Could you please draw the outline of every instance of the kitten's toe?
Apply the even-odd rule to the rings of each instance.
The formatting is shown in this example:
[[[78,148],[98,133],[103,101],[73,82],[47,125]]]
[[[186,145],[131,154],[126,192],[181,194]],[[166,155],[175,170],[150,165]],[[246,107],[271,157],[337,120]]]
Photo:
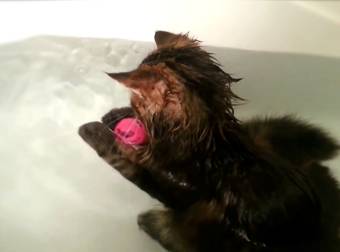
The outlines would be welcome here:
[[[99,122],[91,122],[81,126],[78,131],[79,134],[85,142],[89,144],[94,150],[96,150],[99,156],[104,157],[108,152],[112,151],[112,147],[114,147],[114,136],[110,129],[106,126],[103,124]]]
[[[182,237],[180,228],[172,212],[168,210],[150,210],[150,211],[143,213],[138,216],[138,224],[140,228],[144,231],[152,238],[157,241],[166,249],[170,251],[177,252],[198,252],[193,245],[184,237]]]
[[[85,124],[79,127],[78,132],[79,136],[80,135],[84,141],[86,141],[92,137],[93,135],[93,128],[94,128],[93,126],[94,122],[90,122],[90,123]]]
[[[169,223],[169,219],[168,212],[164,210],[151,210],[146,212],[139,215],[137,220],[138,224],[139,227],[153,238],[159,241],[159,237],[168,229]]]
[[[150,233],[156,218],[155,217],[152,213],[152,211],[150,211],[138,215],[137,221],[138,225],[141,229],[147,233]]]
[[[101,130],[102,132],[102,124],[99,122],[89,122],[79,127],[78,132],[78,134],[82,137],[84,141],[88,142],[93,140],[94,137],[95,139],[97,134],[98,135]]]

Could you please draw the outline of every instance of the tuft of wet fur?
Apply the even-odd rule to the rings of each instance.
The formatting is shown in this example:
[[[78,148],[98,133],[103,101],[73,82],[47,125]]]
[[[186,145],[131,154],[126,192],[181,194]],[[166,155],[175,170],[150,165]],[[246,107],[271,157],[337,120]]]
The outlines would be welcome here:
[[[335,252],[339,249],[340,195],[337,183],[326,168],[319,163],[334,156],[339,146],[331,137],[318,128],[289,117],[258,119],[242,123],[235,117],[233,106],[241,100],[231,89],[232,85],[240,80],[226,73],[212,55],[201,48],[199,41],[191,38],[186,34],[174,34],[160,31],[155,34],[157,49],[150,53],[134,71],[122,73],[110,73],[109,76],[131,89],[131,107],[114,109],[104,116],[101,123],[95,122],[84,125],[79,130],[80,135],[102,158],[134,184],[164,204],[165,210],[152,210],[139,216],[138,221],[140,228],[170,251],[180,252],[263,251],[290,251]],[[134,149],[115,141],[111,129],[123,116],[135,116],[145,124],[149,138],[148,144]]]
[[[340,148],[340,145],[328,134],[323,130],[315,126],[298,119],[295,117],[286,115],[281,117],[271,118],[256,118],[242,124],[242,126],[249,136],[254,142],[254,144],[260,147],[265,148],[298,165],[309,165],[313,162],[317,163],[319,162],[328,160],[336,156]]]

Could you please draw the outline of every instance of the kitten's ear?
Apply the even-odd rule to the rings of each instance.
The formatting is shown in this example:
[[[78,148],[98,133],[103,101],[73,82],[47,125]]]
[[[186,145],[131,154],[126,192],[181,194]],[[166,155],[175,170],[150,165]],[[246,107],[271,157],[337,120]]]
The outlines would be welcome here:
[[[155,73],[149,69],[151,67],[145,66],[143,67],[148,69],[142,69],[136,68],[138,69],[129,72],[111,73],[107,73],[111,78],[121,83],[127,87],[136,89],[143,88],[146,86],[150,86],[150,83],[155,83],[161,79],[161,77],[159,74]]]
[[[156,31],[154,37],[157,47],[158,48],[162,47],[169,46],[176,48],[178,48],[188,46],[199,46],[199,41],[195,39],[191,39],[188,35],[189,34],[174,34],[169,32],[163,31]]]
[[[156,43],[157,47],[160,47],[175,41],[178,37],[178,35],[169,32],[163,31],[156,31],[154,37],[154,39]]]
[[[107,73],[107,75],[113,79],[118,81],[121,82],[125,80],[130,77],[131,73],[132,72],[121,72],[117,73]]]
[[[131,78],[134,71],[129,71],[131,72],[127,72],[111,73],[107,73],[108,76],[117,81],[128,86],[131,84]]]

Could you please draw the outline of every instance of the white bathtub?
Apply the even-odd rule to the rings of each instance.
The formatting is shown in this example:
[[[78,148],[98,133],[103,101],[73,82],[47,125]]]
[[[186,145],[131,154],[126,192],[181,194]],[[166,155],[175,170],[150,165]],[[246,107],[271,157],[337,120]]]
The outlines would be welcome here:
[[[235,92],[248,100],[247,104],[238,108],[236,112],[242,120],[257,115],[279,115],[293,113],[328,130],[333,136],[340,140],[340,28],[340,5],[335,3],[291,2],[274,3],[265,1],[251,2],[197,1],[185,4],[178,10],[179,1],[175,1],[171,6],[158,6],[160,1],[148,1],[131,12],[130,1],[118,5],[101,2],[28,2],[0,3],[0,22],[2,26],[0,50],[0,123],[1,131],[0,154],[0,252],[26,251],[31,252],[163,251],[160,247],[137,228],[135,215],[159,204],[125,180],[101,160],[77,135],[77,127],[87,121],[99,119],[101,115],[113,107],[128,104],[128,93],[105,75],[103,71],[118,71],[132,69],[154,46],[148,42],[134,42],[116,39],[151,40],[155,29],[167,29],[173,31],[190,31],[207,44],[220,47],[208,47],[224,65],[226,71],[244,79],[235,86]],[[88,39],[71,37],[35,36],[40,34],[48,34],[90,37],[111,37],[115,39]],[[340,178],[340,158],[329,163],[336,177]]]

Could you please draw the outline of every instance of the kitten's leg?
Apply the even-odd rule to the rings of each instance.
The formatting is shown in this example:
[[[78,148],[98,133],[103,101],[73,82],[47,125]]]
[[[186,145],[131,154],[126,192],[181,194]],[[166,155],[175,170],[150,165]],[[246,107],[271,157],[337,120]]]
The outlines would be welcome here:
[[[151,210],[138,216],[138,226],[152,238],[157,241],[166,249],[173,252],[258,252],[275,252],[259,246],[256,246],[236,236],[231,232],[227,232],[222,221],[215,218],[215,213],[209,211],[210,205],[207,203],[206,208],[201,206],[196,206],[186,211],[180,212],[169,210]]]
[[[171,210],[150,210],[150,211],[143,213],[138,216],[138,224],[140,228],[144,231],[152,238],[157,241],[166,249],[173,252],[197,252],[198,250],[195,245],[190,239],[189,235],[185,235],[185,229],[181,227],[176,219],[175,213]]]
[[[92,122],[85,124],[80,127],[78,132],[85,142],[86,142],[96,151],[98,155],[102,158],[108,163],[115,166],[114,168],[118,170],[122,175],[128,179],[130,179],[136,171],[135,167],[127,165],[124,165],[124,161],[122,157],[117,148],[115,141],[115,137],[113,133],[106,126],[99,122]]]
[[[91,122],[84,125],[79,128],[79,134],[97,153],[103,159],[126,178],[153,197],[157,199],[168,207],[177,208],[182,207],[188,204],[195,198],[192,196],[194,192],[180,185],[176,185],[180,183],[172,177],[168,179],[165,175],[160,178],[157,174],[151,174],[149,170],[151,170],[133,163],[122,154],[117,147],[112,131],[105,125],[99,122]]]
[[[114,134],[103,124],[99,122],[92,122],[82,125],[79,129],[79,135],[96,151],[98,155],[102,158],[115,169],[119,171],[124,177],[134,183],[142,189],[146,189],[149,194],[154,197],[159,198],[158,193],[159,189],[156,185],[146,173],[145,169],[137,165],[132,163],[122,155],[118,149],[114,138]]]
[[[147,183],[151,183],[150,180],[152,180],[151,175],[157,180],[157,183],[162,185],[163,191],[165,187],[167,191],[172,191],[172,194],[177,194],[174,198],[181,198],[181,205],[185,204],[189,201],[192,201],[192,196],[196,190],[195,186],[182,176],[168,172],[167,169],[150,169],[148,170],[149,174],[144,174],[145,178],[144,181],[150,181]],[[124,107],[122,108],[117,108],[113,109],[105,115],[103,116],[102,121],[105,125],[112,129],[122,118],[130,117],[134,115],[134,113],[131,107]],[[113,165],[112,163],[109,164]]]

